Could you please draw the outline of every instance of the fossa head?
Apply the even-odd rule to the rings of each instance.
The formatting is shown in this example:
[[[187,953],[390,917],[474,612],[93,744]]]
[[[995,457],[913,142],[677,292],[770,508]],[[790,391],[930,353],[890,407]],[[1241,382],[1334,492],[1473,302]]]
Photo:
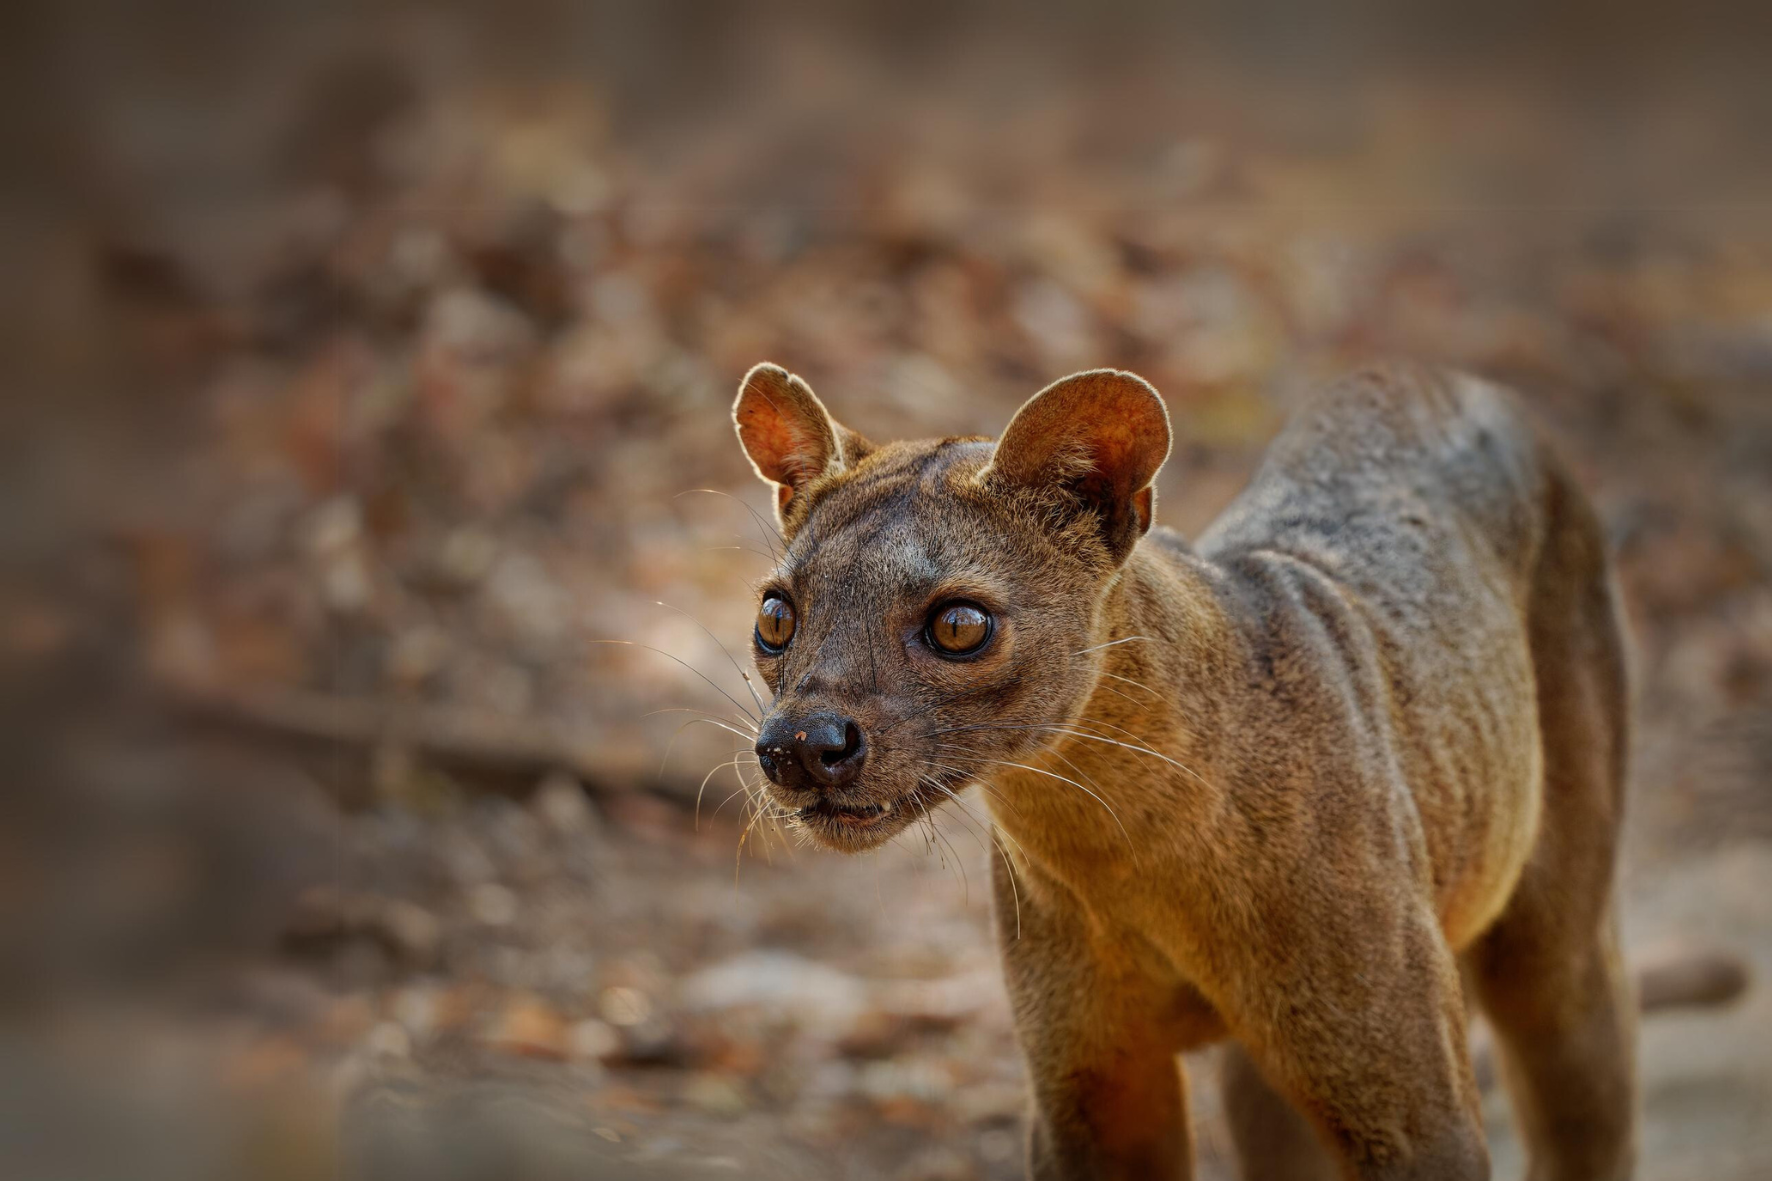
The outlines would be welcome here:
[[[1171,448],[1168,415],[1153,388],[1132,374],[1104,369],[1075,375],[1045,389],[1020,408],[997,443],[974,437],[875,445],[835,421],[804,380],[765,363],[746,375],[733,409],[739,439],[760,477],[775,486],[777,515],[786,545],[782,559],[761,584],[753,646],[757,667],[775,695],[755,746],[773,801],[820,844],[850,852],[876,847],[950,797],[948,793],[1042,747],[1056,725],[1074,718],[1096,684],[1101,607],[1122,566],[1153,519],[1155,475]]]

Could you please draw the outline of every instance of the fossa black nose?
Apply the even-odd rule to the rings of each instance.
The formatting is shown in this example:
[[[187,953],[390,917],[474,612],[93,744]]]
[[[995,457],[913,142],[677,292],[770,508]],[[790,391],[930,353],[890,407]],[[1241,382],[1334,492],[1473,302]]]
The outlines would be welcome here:
[[[754,748],[765,774],[779,786],[822,792],[844,785],[856,779],[867,757],[865,740],[855,720],[832,713],[824,712],[792,717],[779,715],[767,721]]]

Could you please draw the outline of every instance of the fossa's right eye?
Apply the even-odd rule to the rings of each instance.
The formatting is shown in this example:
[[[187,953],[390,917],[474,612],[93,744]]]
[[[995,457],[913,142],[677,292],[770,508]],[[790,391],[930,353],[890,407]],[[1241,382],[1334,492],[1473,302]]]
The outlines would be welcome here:
[[[791,640],[796,626],[796,614],[791,604],[782,596],[772,593],[764,598],[759,611],[756,624],[756,636],[759,646],[769,653],[780,653]]]
[[[926,627],[927,636],[932,645],[943,654],[953,656],[969,655],[983,648],[990,638],[993,630],[992,617],[977,605],[965,602],[952,602],[938,607],[931,616]]]

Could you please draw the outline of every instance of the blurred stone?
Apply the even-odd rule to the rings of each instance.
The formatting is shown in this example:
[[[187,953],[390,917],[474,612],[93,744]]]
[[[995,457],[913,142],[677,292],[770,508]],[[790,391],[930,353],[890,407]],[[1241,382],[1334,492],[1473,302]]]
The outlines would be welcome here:
[[[330,555],[354,545],[361,537],[363,521],[360,503],[353,497],[337,497],[316,507],[304,523],[305,539],[310,552],[318,556]]]
[[[599,1008],[605,1020],[617,1027],[631,1027],[643,1025],[652,1014],[653,1008],[650,998],[636,987],[616,986],[605,989],[599,997]]]
[[[449,656],[450,647],[448,635],[443,630],[426,624],[403,629],[395,638],[387,656],[387,673],[390,680],[398,686],[409,688],[417,686],[432,676],[443,667]]]
[[[1000,973],[994,968],[932,980],[893,981],[881,988],[878,1003],[881,1009],[922,1031],[945,1031],[975,1019],[980,1013],[1000,1003],[1003,995]]]
[[[411,1047],[411,1040],[405,1029],[395,1022],[383,1022],[376,1025],[369,1033],[365,1041],[366,1048],[376,1057],[393,1058],[404,1058],[410,1055]]]
[[[564,633],[572,604],[549,571],[533,554],[508,551],[497,560],[487,580],[486,595],[515,635],[539,646],[556,643]]]
[[[443,832],[441,853],[450,877],[458,885],[471,887],[493,880],[498,870],[486,852],[469,833],[455,829]]]
[[[537,984],[544,989],[561,994],[575,994],[581,992],[589,981],[594,978],[598,961],[594,954],[580,947],[557,944],[541,951]]]
[[[425,909],[407,901],[370,894],[345,893],[330,887],[315,887],[301,894],[283,928],[284,943],[298,949],[327,946],[355,938],[372,939],[406,968],[417,969],[429,967],[439,959],[443,931],[437,919]]]
[[[584,787],[576,777],[562,771],[553,771],[543,778],[530,801],[531,812],[550,830],[563,838],[577,839],[595,835],[599,827],[599,820]]]
[[[519,899],[511,889],[497,882],[486,882],[474,887],[469,896],[469,907],[475,918],[488,926],[507,926],[516,920],[519,912]]]
[[[402,989],[395,997],[391,1006],[392,1017],[414,1038],[421,1040],[430,1035],[438,1024],[439,1008],[435,992],[427,988]]]
[[[898,1100],[910,1100],[920,1104],[932,1105],[945,1103],[954,1092],[954,1082],[951,1074],[941,1065],[921,1059],[908,1058],[870,1063],[862,1068],[859,1078],[859,1090],[878,1103],[886,1103]]]
[[[616,1056],[623,1046],[623,1039],[617,1029],[604,1021],[591,1018],[574,1023],[569,1030],[567,1043],[571,1055],[574,1059],[588,1061],[602,1061]]]
[[[568,1024],[556,1010],[538,998],[519,995],[506,1006],[486,1036],[486,1041],[495,1049],[509,1054],[563,1061],[568,1058],[572,1047]]]
[[[446,238],[431,227],[408,227],[395,236],[387,255],[389,278],[413,290],[428,290],[444,278],[451,260],[450,246]]]
[[[885,1059],[896,1053],[914,1033],[911,1023],[896,1014],[874,1009],[860,1011],[835,1040],[834,1044],[837,1051],[847,1057],[859,1059]]]
[[[464,361],[481,362],[504,360],[533,344],[534,332],[527,319],[511,304],[487,292],[466,286],[443,292],[431,301],[424,330],[432,347],[447,349]]]
[[[690,1106],[713,1115],[729,1117],[742,1114],[749,1106],[742,1084],[729,1076],[705,1072],[693,1075],[684,1086],[683,1098]]]
[[[759,1008],[773,1017],[835,1036],[853,1026],[868,1005],[867,989],[861,982],[827,966],[790,953],[775,951],[754,951],[698,971],[682,981],[679,996],[689,1011],[715,1011],[746,1006]]]
[[[696,1059],[695,1048],[686,1041],[675,1027],[661,1019],[654,1018],[619,1029],[623,1045],[613,1061],[617,1064],[631,1066],[664,1067],[681,1067]]]
[[[400,956],[413,966],[427,966],[436,961],[443,931],[437,919],[423,908],[402,900],[390,899],[375,908],[375,927]]]
[[[363,611],[368,607],[373,595],[373,585],[366,561],[360,553],[353,550],[342,552],[329,559],[322,568],[321,583],[323,597],[328,605],[342,614],[351,614]]]
[[[479,582],[491,568],[498,552],[497,542],[488,532],[469,527],[453,529],[446,537],[435,558],[435,571],[445,584],[459,588],[471,587]]]

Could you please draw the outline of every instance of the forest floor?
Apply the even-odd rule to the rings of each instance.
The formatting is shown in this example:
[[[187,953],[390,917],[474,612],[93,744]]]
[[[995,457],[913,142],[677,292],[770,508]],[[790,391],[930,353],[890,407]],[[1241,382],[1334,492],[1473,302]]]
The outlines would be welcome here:
[[[997,432],[1019,401],[1057,375],[1101,364],[1138,370],[1166,395],[1178,440],[1160,485],[1160,519],[1194,534],[1232,497],[1287,414],[1321,381],[1373,357],[1418,356],[1513,383],[1589,487],[1614,544],[1636,644],[1641,720],[1621,897],[1633,957],[1719,947],[1750,961],[1759,982],[1728,1007],[1649,1019],[1642,1040],[1644,1181],[1749,1181],[1772,1168],[1772,577],[1772,237],[1751,203],[1659,200],[1645,159],[1715,194],[1745,186],[1741,132],[1703,104],[1643,123],[1628,160],[1609,157],[1582,117],[1452,76],[1404,81],[1318,106],[1276,84],[1263,108],[1228,110],[1220,78],[1141,74],[1035,95],[1009,66],[873,104],[881,77],[788,37],[761,47],[780,98],[629,136],[622,107],[587,81],[535,85],[454,71],[462,45],[394,32],[352,57],[323,39],[283,45],[285,87],[238,102],[99,105],[71,143],[131,198],[38,246],[68,287],[46,288],[40,345],[112,393],[46,413],[25,478],[38,495],[42,572],[6,591],[8,650],[33,681],[21,728],[46,740],[58,790],[33,806],[60,844],[7,834],[10,881],[57,901],[28,933],[20,991],[48,1016],[0,1074],[47,1114],[101,1096],[108,1144],[188,1177],[193,1153],[257,1176],[610,1177],[1016,1178],[1025,1090],[988,926],[988,851],[972,818],[949,808],[935,846],[913,837],[859,860],[741,840],[730,768],[697,787],[733,745],[656,710],[728,706],[684,665],[610,639],[655,646],[746,699],[712,634],[741,654],[770,540],[754,518],[769,502],[739,454],[727,413],[739,374],[765,358],[806,374],[838,416],[873,438]],[[1231,1176],[1209,1052],[1188,1063],[1203,1177]],[[1485,1107],[1499,1176],[1522,1166],[1498,1090]],[[1496,146],[1543,187],[1511,204],[1510,172],[1477,167]],[[100,317],[103,333],[74,332],[51,316],[66,305]]]

